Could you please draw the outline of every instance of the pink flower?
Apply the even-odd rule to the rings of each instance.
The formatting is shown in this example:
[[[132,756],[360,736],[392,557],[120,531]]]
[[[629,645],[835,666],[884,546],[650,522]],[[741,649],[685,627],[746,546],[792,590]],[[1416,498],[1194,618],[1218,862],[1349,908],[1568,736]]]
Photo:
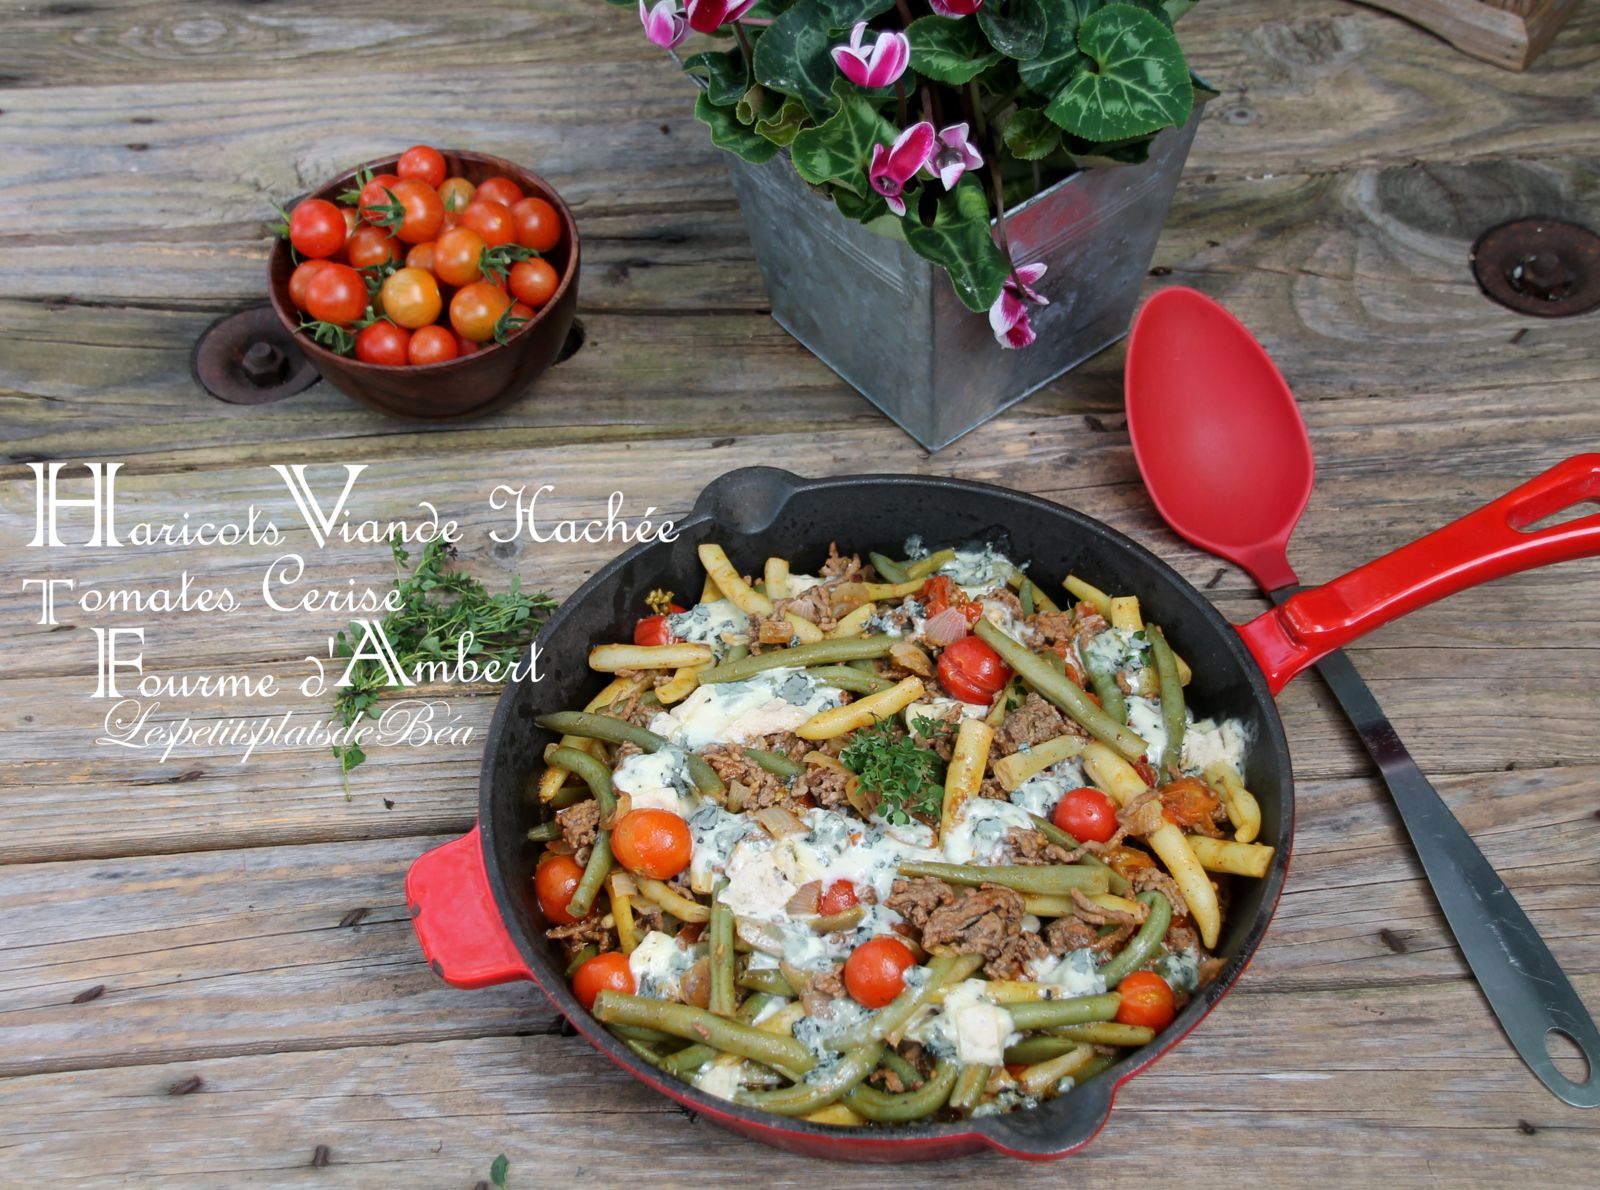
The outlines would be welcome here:
[[[687,0],[687,17],[689,25],[694,31],[706,34],[713,33],[727,23],[738,20],[755,4],[757,0]]]
[[[841,71],[852,83],[863,88],[877,88],[894,84],[905,72],[910,62],[910,43],[904,32],[880,31],[872,47],[863,47],[863,40],[868,28],[864,20],[854,26],[849,44],[834,47],[831,51],[834,60]]]
[[[949,18],[958,18],[976,13],[982,6],[984,0],[930,0],[931,6],[936,14]]]
[[[679,46],[689,36],[690,28],[680,9],[678,0],[659,0],[651,7],[647,8],[646,0],[639,0],[639,15],[648,39],[657,46],[670,50]]]
[[[1034,263],[1016,268],[1004,284],[1000,295],[991,307],[989,314],[990,322],[996,338],[1002,347],[1010,349],[1025,348],[1035,341],[1036,336],[1031,324],[1028,304],[1047,305],[1049,300],[1031,288],[1048,271],[1044,263]]]
[[[947,190],[954,188],[966,170],[980,168],[983,164],[983,156],[968,142],[969,127],[965,122],[944,128],[939,131],[928,165],[929,170],[938,176]]]
[[[906,205],[901,196],[904,188],[928,162],[936,140],[934,127],[930,122],[924,121],[908,128],[900,134],[891,147],[875,145],[869,169],[869,179],[874,191],[885,199],[891,211],[900,216],[906,214]]]

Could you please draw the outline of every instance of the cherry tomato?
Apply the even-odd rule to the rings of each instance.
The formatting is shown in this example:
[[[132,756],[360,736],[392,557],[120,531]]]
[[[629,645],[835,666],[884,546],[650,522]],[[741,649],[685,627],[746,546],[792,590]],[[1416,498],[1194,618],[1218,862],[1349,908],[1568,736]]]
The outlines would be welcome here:
[[[479,194],[460,214],[460,224],[478,233],[491,248],[512,242],[515,235],[514,222],[509,208],[503,203],[482,197],[483,187],[479,187]]]
[[[568,912],[567,907],[583,876],[583,868],[569,855],[550,855],[538,863],[535,874],[535,890],[542,912],[551,923],[557,925],[571,924],[579,919]]]
[[[692,841],[688,826],[681,816],[665,809],[648,808],[631,811],[612,830],[611,843],[616,860],[631,872],[658,880],[671,879],[688,867],[691,859]]]
[[[904,972],[915,964],[914,954],[902,941],[886,936],[879,936],[857,947],[845,961],[843,974],[845,986],[852,998],[867,1008],[881,1008],[893,1001],[904,988]]]
[[[362,269],[376,266],[386,262],[399,262],[402,254],[400,243],[387,231],[381,228],[364,225],[358,227],[350,236],[346,244],[346,260],[353,268]]]
[[[443,205],[437,193],[431,186],[419,181],[401,179],[391,189],[394,199],[402,207],[402,220],[393,230],[398,239],[407,244],[415,244],[434,239],[440,230],[444,214]]]
[[[949,575],[934,575],[928,579],[919,595],[928,619],[952,606],[961,610],[969,625],[975,624],[982,615],[981,604],[973,601],[960,589]]]
[[[409,362],[408,353],[410,332],[385,319],[380,319],[364,328],[356,337],[354,350],[357,359],[368,363],[391,366],[403,366]]]
[[[369,222],[374,222],[380,215],[376,208],[388,204],[391,200],[388,190],[401,181],[397,174],[386,173],[373,176],[360,190],[357,202],[360,216]]]
[[[535,308],[544,306],[555,293],[558,285],[558,277],[553,267],[546,260],[535,258],[516,262],[509,274],[509,287],[515,297]]]
[[[509,208],[523,199],[525,193],[514,181],[502,175],[495,175],[478,184],[476,193],[477,197],[501,203]]]
[[[435,245],[435,241],[429,241],[424,243],[410,246],[405,253],[404,262],[406,266],[424,269],[429,272],[433,272],[433,257]]]
[[[339,209],[344,219],[346,230],[346,241],[356,231],[361,224],[359,211],[353,207],[341,207]]]
[[[511,208],[518,242],[521,246],[541,252],[552,251],[561,239],[561,221],[558,213],[552,204],[542,198],[528,197],[516,202]]]
[[[1157,774],[1155,768],[1147,759],[1142,758],[1132,764],[1135,771],[1147,786],[1154,787],[1157,783]]]
[[[400,269],[384,280],[381,290],[382,305],[385,315],[401,326],[413,330],[436,322],[442,308],[442,299],[434,275],[420,268],[406,267]]]
[[[291,302],[297,309],[303,311],[307,310],[306,300],[307,288],[312,277],[330,262],[314,259],[305,261],[296,267],[289,280],[288,289]]]
[[[448,214],[459,212],[471,202],[476,192],[475,185],[463,177],[452,177],[445,180],[438,188],[438,192]]]
[[[435,325],[419,327],[412,335],[408,349],[408,362],[413,365],[420,365],[444,362],[457,358],[460,353],[455,334],[446,327]]]
[[[484,238],[475,231],[465,227],[458,227],[443,232],[434,243],[433,270],[440,281],[453,286],[465,286],[481,279],[480,261],[483,252],[488,246]]]
[[[429,146],[417,145],[407,150],[399,159],[396,169],[399,179],[420,181],[435,189],[444,182],[446,177],[446,163],[439,151]]]
[[[291,244],[301,256],[314,259],[325,259],[333,256],[344,246],[347,234],[347,226],[344,215],[336,205],[323,199],[312,198],[301,202],[289,216],[289,231]]]
[[[1056,805],[1052,813],[1052,822],[1080,842],[1104,843],[1111,839],[1117,830],[1116,806],[1105,793],[1090,787],[1080,787],[1067,792]]]
[[[839,879],[828,885],[819,896],[818,913],[822,916],[831,916],[845,912],[858,905],[858,898],[853,883],[847,879]]]
[[[619,951],[608,951],[594,956],[584,962],[573,975],[573,992],[584,1008],[592,1010],[594,1002],[600,992],[608,990],[632,994],[636,991],[636,985],[627,957]]]
[[[687,609],[674,603],[669,603],[667,613],[643,617],[636,624],[633,635],[634,643],[640,645],[661,645],[681,643],[680,639],[671,633],[666,621],[669,615],[683,614]]]
[[[452,328],[451,332],[456,342],[459,356],[468,356],[482,349],[483,345],[455,332]]]
[[[510,309],[510,313],[513,320],[528,321],[533,317],[535,310],[524,302],[514,301]]]
[[[466,338],[480,344],[493,339],[496,324],[512,303],[510,298],[494,285],[484,281],[478,281],[465,286],[457,291],[450,303],[450,323],[457,333]]]
[[[341,325],[355,321],[365,313],[369,300],[365,282],[360,273],[347,265],[329,262],[310,279],[306,289],[306,311],[313,319]]]
[[[1158,1031],[1170,1024],[1176,1015],[1175,1000],[1172,989],[1159,975],[1149,971],[1136,971],[1126,976],[1118,987],[1120,1004],[1115,1018],[1117,1022],[1129,1025],[1144,1026]]]
[[[941,682],[958,699],[966,703],[987,704],[1002,690],[1013,675],[1013,671],[1000,658],[993,648],[976,636],[968,636],[954,642],[944,649],[938,661],[938,671]]]

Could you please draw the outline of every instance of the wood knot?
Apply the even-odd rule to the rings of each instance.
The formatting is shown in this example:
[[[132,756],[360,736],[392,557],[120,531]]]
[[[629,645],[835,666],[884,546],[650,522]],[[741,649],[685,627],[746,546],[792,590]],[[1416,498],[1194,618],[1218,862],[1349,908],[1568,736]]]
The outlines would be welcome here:
[[[1409,948],[1405,938],[1391,929],[1385,928],[1380,930],[1378,935],[1380,939],[1391,952],[1397,954],[1407,954]]]
[[[1517,1123],[1518,1131],[1526,1135],[1537,1135],[1538,1128],[1525,1119],[1519,1119]]]
[[[327,1144],[318,1144],[314,1150],[309,1165],[313,1168],[322,1168],[328,1166],[331,1160],[331,1150]]]
[[[182,1096],[191,1094],[203,1088],[204,1082],[200,1076],[193,1075],[173,1083],[167,1089],[168,1096]]]

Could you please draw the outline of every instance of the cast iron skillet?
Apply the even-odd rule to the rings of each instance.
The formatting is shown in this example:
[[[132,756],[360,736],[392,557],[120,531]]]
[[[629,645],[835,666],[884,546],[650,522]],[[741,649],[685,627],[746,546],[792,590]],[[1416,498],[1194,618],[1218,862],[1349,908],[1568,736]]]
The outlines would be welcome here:
[[[470,834],[420,857],[407,877],[407,899],[423,951],[442,978],[463,988],[532,979],[590,1042],[635,1077],[714,1121],[769,1144],[806,1154],[862,1161],[925,1160],[990,1148],[1031,1160],[1060,1157],[1088,1142],[1105,1123],[1117,1088],[1180,1041],[1233,986],[1258,946],[1280,897],[1289,862],[1293,822],[1293,783],[1290,757],[1273,696],[1299,669],[1394,615],[1395,576],[1378,598],[1370,573],[1401,559],[1424,571],[1433,541],[1474,522],[1497,519],[1520,530],[1524,503],[1536,506],[1535,520],[1554,511],[1557,469],[1458,523],[1301,598],[1325,615],[1295,619],[1295,600],[1237,630],[1177,573],[1144,548],[1082,513],[1024,494],[974,482],[911,476],[864,476],[806,480],[773,468],[748,468],[724,475],[707,486],[673,542],[636,546],[600,570],[558,609],[538,638],[540,679],[507,686],[490,727],[480,779],[479,825]],[[1236,879],[1216,952],[1226,965],[1155,1040],[1072,1092],[1030,1110],[959,1122],[852,1128],[822,1126],[741,1108],[663,1075],[633,1055],[581,1008],[568,987],[560,948],[544,938],[545,923],[533,894],[534,848],[524,836],[544,815],[525,790],[553,737],[533,724],[535,715],[581,706],[604,682],[586,666],[587,649],[597,642],[627,639],[652,588],[697,592],[704,580],[695,547],[710,540],[722,545],[741,572],[759,572],[766,556],[784,556],[798,572],[816,572],[833,541],[852,553],[876,549],[894,556],[912,532],[937,545],[981,537],[997,529],[1008,533],[1014,553],[1046,591],[1072,571],[1108,591],[1136,593],[1149,620],[1161,624],[1195,671],[1187,696],[1199,717],[1238,717],[1252,737],[1244,777],[1263,809],[1259,840],[1276,848],[1272,867],[1262,881]],[[1524,535],[1527,543],[1498,549],[1499,568],[1512,551],[1525,566],[1593,553],[1600,545],[1600,516]],[[1588,456],[1579,473],[1561,476],[1563,502],[1600,497],[1600,456]],[[1433,599],[1470,584],[1470,564],[1411,580],[1410,590],[1426,586]],[[1362,596],[1335,615],[1326,608],[1335,595],[1356,591]]]

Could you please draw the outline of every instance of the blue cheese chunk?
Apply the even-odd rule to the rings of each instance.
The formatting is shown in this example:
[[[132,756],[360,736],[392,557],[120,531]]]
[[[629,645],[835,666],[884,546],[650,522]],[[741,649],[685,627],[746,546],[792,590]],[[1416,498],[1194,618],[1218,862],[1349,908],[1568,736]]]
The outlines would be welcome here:
[[[1048,818],[1056,805],[1067,792],[1086,784],[1082,763],[1076,758],[1070,758],[1036,774],[1010,793],[1010,802],[1030,814]]]
[[[841,691],[815,679],[799,667],[783,667],[765,671],[743,681],[701,685],[671,711],[654,716],[649,729],[683,747],[697,751],[716,743],[744,744],[771,734],[793,731],[818,712],[839,704]]]
[[[1097,956],[1093,950],[1084,948],[1068,952],[1058,960],[1048,956],[1033,960],[1028,966],[1028,974],[1034,982],[1050,985],[1058,990],[1062,999],[1104,994],[1107,989],[1105,978],[1099,974]]]
[[[1003,1064],[1004,1049],[1021,1039],[1009,1011],[987,999],[987,981],[970,979],[946,990],[941,1012],[912,1025],[921,1040],[937,1053],[952,1054],[962,1063],[998,1066]]]
[[[963,805],[958,820],[942,841],[943,858],[947,862],[961,864],[991,864],[1004,862],[1006,849],[1006,833],[1013,828],[1032,830],[1034,826],[1027,810],[1021,806],[996,799],[973,797]]]
[[[672,936],[660,931],[651,930],[628,957],[629,967],[640,996],[670,1000],[680,999],[681,979],[698,958],[694,948],[682,945]]]
[[[686,642],[709,645],[719,658],[732,644],[748,642],[750,636],[751,622],[749,616],[728,600],[721,599],[697,604],[685,612],[668,616],[667,626],[673,634]]]
[[[947,575],[970,597],[977,597],[1005,587],[1016,568],[1015,564],[992,544],[988,544],[979,549],[959,549],[953,558],[939,568],[939,573]]]
[[[688,770],[686,754],[676,749],[665,748],[655,753],[640,753],[628,757],[613,774],[613,787],[617,792],[629,794],[632,809],[655,808],[686,815],[693,795],[694,785]]]

